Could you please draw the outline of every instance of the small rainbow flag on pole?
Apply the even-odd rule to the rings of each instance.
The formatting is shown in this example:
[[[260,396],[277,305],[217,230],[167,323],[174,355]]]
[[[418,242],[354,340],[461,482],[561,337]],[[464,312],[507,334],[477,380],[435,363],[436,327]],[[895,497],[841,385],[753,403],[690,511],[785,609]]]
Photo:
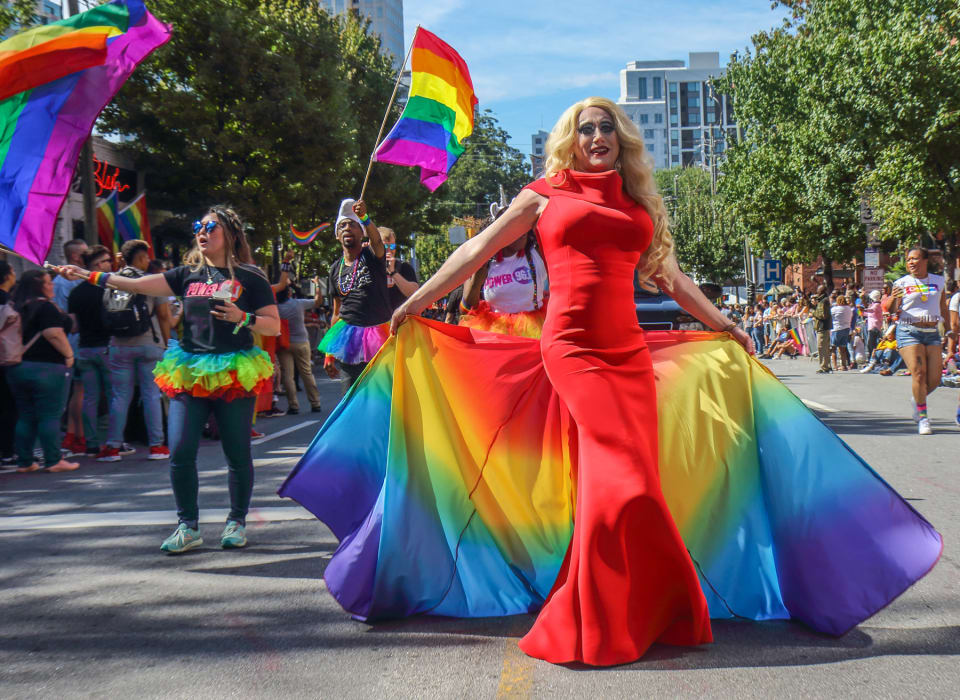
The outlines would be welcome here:
[[[430,32],[418,27],[411,48],[411,63],[412,81],[408,99],[401,116],[385,139],[375,151],[376,162],[421,167],[421,183],[433,192],[446,180],[450,170],[464,150],[463,141],[473,132],[475,107],[478,103],[466,63],[454,49]]]
[[[103,245],[115,253],[119,250],[119,245],[117,228],[118,212],[118,194],[115,189],[97,208],[97,217],[98,237],[102,245]]]
[[[794,343],[800,348],[804,346],[800,339],[795,329],[791,328],[789,334]]]
[[[117,219],[117,228],[120,239],[124,242],[131,240],[144,240],[149,245],[150,257],[154,256],[153,246],[148,217],[146,201],[144,192],[132,201],[129,205],[119,212]]]
[[[171,30],[148,12],[142,0],[115,0],[72,17],[20,33],[0,44],[0,245],[29,260],[42,264],[51,245],[57,216],[67,195],[81,147],[89,135],[98,115],[145,56],[168,40]]]
[[[330,227],[331,223],[323,223],[309,231],[300,231],[291,225],[290,228],[292,237],[295,243],[304,246],[309,244],[315,240],[319,233]]]

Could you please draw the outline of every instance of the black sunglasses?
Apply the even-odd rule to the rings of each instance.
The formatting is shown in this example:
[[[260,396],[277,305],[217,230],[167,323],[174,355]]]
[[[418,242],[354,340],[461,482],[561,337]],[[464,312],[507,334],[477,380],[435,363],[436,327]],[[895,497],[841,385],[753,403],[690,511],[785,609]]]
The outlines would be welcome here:
[[[208,234],[214,230],[219,224],[219,222],[212,220],[205,223],[198,220],[193,223],[193,233],[196,235],[203,231]]]

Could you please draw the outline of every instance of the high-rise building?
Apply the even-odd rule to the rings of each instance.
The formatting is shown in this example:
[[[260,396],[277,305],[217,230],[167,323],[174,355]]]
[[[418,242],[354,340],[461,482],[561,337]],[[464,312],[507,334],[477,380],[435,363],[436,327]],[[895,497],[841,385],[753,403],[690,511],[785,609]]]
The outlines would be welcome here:
[[[691,52],[687,66],[680,60],[631,61],[620,72],[620,96],[618,103],[639,128],[656,168],[709,164],[714,153],[719,156],[736,137],[736,123],[734,119],[732,99],[727,96],[715,94],[709,83],[710,78],[722,76],[725,70],[719,65],[719,52]]]
[[[530,155],[532,172],[534,177],[540,177],[543,172],[545,161],[545,146],[550,133],[540,130],[531,136],[531,150]]]
[[[335,15],[351,10],[370,19],[372,32],[380,36],[383,50],[393,55],[395,64],[398,68],[405,55],[403,25],[403,0],[319,0],[320,5],[330,13]]]
[[[45,25],[63,18],[63,12],[60,1],[55,0],[36,0],[35,5],[36,5],[35,14],[36,20],[35,24]],[[13,26],[0,36],[0,41],[8,38],[23,30],[18,26]]]

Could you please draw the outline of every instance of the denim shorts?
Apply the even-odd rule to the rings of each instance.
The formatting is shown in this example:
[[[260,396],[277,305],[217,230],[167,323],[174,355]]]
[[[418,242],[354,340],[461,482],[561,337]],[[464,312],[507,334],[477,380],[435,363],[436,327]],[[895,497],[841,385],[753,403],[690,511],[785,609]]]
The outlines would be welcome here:
[[[896,331],[896,339],[898,350],[912,345],[941,346],[941,335],[936,327],[929,329],[922,329],[906,324],[897,324]]]
[[[850,337],[850,330],[849,328],[843,329],[831,331],[830,337],[831,347],[844,347],[849,343]]]

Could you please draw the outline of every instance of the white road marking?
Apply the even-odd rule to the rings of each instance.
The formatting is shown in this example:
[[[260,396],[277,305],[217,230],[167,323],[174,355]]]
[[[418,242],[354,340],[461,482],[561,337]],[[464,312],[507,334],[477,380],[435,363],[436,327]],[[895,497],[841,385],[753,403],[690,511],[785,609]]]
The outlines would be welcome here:
[[[839,409],[835,409],[833,408],[817,402],[801,398],[800,400],[809,408],[820,411],[828,413],[834,413],[839,412]]]
[[[139,525],[169,525],[173,527],[176,523],[176,515],[173,509],[159,511],[130,511],[93,513],[92,512],[40,515],[8,516],[0,517],[0,531],[84,528]],[[252,508],[247,517],[248,524],[259,522],[275,522],[310,519],[315,518],[311,513],[299,506]],[[221,523],[225,521],[230,509],[211,509],[201,511],[200,523]]]
[[[279,431],[251,441],[251,445],[259,445],[274,439],[296,431],[304,427],[321,422],[318,420],[309,420],[284,429]]]

